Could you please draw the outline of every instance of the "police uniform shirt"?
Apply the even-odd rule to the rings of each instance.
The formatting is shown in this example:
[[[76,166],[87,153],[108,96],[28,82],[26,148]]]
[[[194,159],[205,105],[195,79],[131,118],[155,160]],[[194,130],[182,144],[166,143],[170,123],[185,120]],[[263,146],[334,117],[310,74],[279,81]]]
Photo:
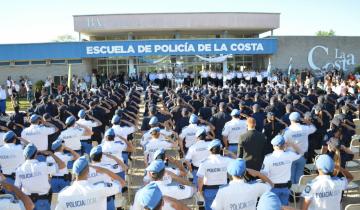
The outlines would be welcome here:
[[[64,141],[65,145],[66,146],[74,150],[80,150],[81,148],[81,144],[80,140],[83,139],[84,129],[79,127],[71,127],[61,132],[60,136],[57,138],[65,140]]]
[[[22,201],[16,199],[13,195],[9,194],[2,194],[4,195],[0,195],[0,209],[3,210],[25,210],[24,203],[23,205]]]
[[[173,79],[173,74],[171,72],[167,72],[169,73],[166,73],[166,78],[169,79]]]
[[[309,143],[308,140],[308,136],[316,131],[316,130],[315,126],[311,125],[302,125],[298,123],[290,125],[285,131],[284,134],[285,141],[287,142],[289,141],[296,144],[299,148],[302,155],[308,151],[308,147]],[[291,146],[290,150],[295,152],[293,148]]]
[[[216,79],[217,77],[217,73],[212,71],[210,72],[210,76],[212,79]]]
[[[229,182],[229,184],[224,186],[219,189],[213,202],[211,206],[212,210],[228,210],[232,209],[237,210],[256,210],[256,206],[257,200],[264,192],[270,191],[271,187],[267,184],[258,182],[250,184],[243,181],[245,180],[233,180]]]
[[[126,142],[125,144],[122,140],[115,138],[115,140],[113,141],[103,141],[103,143],[101,145],[103,153],[109,153],[113,155],[119,159],[123,161],[122,154],[123,151],[126,151],[127,147]],[[116,161],[104,155],[103,154],[102,161],[103,163],[112,165],[113,166],[111,171],[115,173],[118,173],[123,171],[123,169],[119,166],[117,165]]]
[[[329,210],[327,209],[340,210],[341,208],[341,203],[342,191],[347,188],[348,182],[345,177],[340,178],[336,177],[331,177],[327,175],[319,175],[306,186],[301,196],[308,200],[312,200],[308,209],[311,210]]]
[[[83,126],[85,126],[91,129],[94,127],[97,127],[98,125],[95,121],[82,119],[80,119],[75,123],[79,124]],[[84,136],[80,139],[82,140],[86,140],[91,139],[91,136]]]
[[[191,162],[194,166],[199,167],[202,161],[210,155],[210,151],[208,150],[208,146],[210,142],[207,142],[203,140],[197,140],[196,143],[189,147],[189,149],[185,157],[186,160]]]
[[[204,126],[193,124],[189,124],[189,125],[183,128],[179,136],[181,140],[182,139],[185,139],[185,147],[189,148],[192,145],[196,142],[196,136],[195,136],[198,129],[203,128],[208,132],[210,131],[210,127],[208,126]]]
[[[55,210],[66,210],[68,209],[85,210],[93,209],[98,210],[102,210],[107,208],[107,197],[114,195],[120,192],[120,188],[118,184],[114,183],[110,183],[100,182],[93,184],[87,180],[80,181],[74,181],[72,185],[65,188],[59,193],[58,199],[58,203]]]
[[[222,79],[223,77],[222,73],[217,73],[216,75],[217,79]]]
[[[43,151],[48,149],[48,136],[56,131],[54,127],[47,127],[43,125],[33,125],[33,124],[26,128],[21,132],[21,137],[28,141],[32,143],[36,146],[39,151]]]
[[[240,135],[241,135],[247,132],[247,127],[246,120],[242,120],[238,119],[235,118],[230,121],[226,123],[225,123],[222,135],[228,137],[229,144],[237,144],[239,140]]]
[[[12,143],[7,143],[0,147],[0,167],[3,174],[10,175],[15,172],[16,168],[20,167],[19,166],[25,162],[25,159],[23,153],[23,149],[21,145],[17,145]]]
[[[164,149],[164,150],[172,148],[173,144],[167,141],[158,139],[151,139],[145,146],[144,153],[147,158],[147,161],[148,163],[152,161],[150,160],[153,160],[153,155],[156,151],[156,150],[160,149]]]
[[[257,81],[257,82],[261,83],[263,79],[263,77],[261,73],[259,73],[256,75]]]
[[[290,180],[291,176],[291,168],[292,162],[300,158],[301,155],[299,155],[291,151],[287,151],[277,150],[272,153],[265,156],[263,163],[262,170],[261,168],[261,173],[265,174],[274,184],[281,184],[286,183]]]
[[[22,165],[17,168],[16,173],[16,177],[14,185],[21,189],[25,194],[29,195],[32,193],[36,193],[40,195],[44,195],[48,193],[50,189],[49,178],[49,174],[55,174],[56,170],[55,166],[48,166],[46,162],[40,162],[34,158],[30,160],[26,160]]]
[[[59,169],[57,164],[53,157],[49,156],[46,159],[46,164],[47,162],[48,166],[55,166],[57,169],[55,173],[51,174],[53,176],[64,176],[64,175],[69,173],[67,168],[65,166],[63,169]],[[60,152],[55,152],[54,155],[56,156],[65,163],[66,166],[67,164],[67,163],[73,159],[73,156],[69,154],[65,154]]]
[[[243,76],[242,72],[236,72],[236,77],[239,79],[243,78]]]
[[[149,131],[145,132],[140,141],[140,143],[143,147],[150,141],[152,137]],[[166,139],[165,140],[165,135],[160,135],[159,138],[159,140],[161,140],[165,141]],[[163,128],[162,130],[161,128],[160,133],[162,133]]]
[[[206,159],[202,161],[199,167],[197,174],[198,177],[203,177],[203,184],[206,185],[223,185],[227,183],[227,167],[232,160],[228,157],[224,157],[219,155],[211,155],[206,158]]]
[[[228,80],[232,80],[234,77],[234,72],[230,71],[232,72],[228,72],[226,76],[227,81]]]
[[[158,76],[157,74],[158,79],[164,79],[164,75],[165,77],[164,73],[158,73]]]
[[[207,78],[208,76],[208,72],[206,71],[201,71],[200,74],[201,78]]]
[[[166,181],[162,181],[153,181],[156,183],[160,190],[163,196],[167,196],[178,200],[182,200],[190,198],[194,193],[194,189],[196,189],[189,186],[179,185],[169,185]]]
[[[88,179],[89,183],[94,184],[101,182],[110,183],[112,183],[112,181],[111,177],[106,174],[102,173],[98,173],[94,168],[90,167],[89,170]],[[112,166],[107,164],[101,163],[101,162],[99,163],[94,163],[93,165],[100,167],[101,167],[105,168],[109,170],[112,170]]]
[[[124,138],[127,139],[128,135],[129,135],[135,132],[135,127],[131,126],[132,127],[128,126],[113,125],[112,127],[114,130],[115,134]]]

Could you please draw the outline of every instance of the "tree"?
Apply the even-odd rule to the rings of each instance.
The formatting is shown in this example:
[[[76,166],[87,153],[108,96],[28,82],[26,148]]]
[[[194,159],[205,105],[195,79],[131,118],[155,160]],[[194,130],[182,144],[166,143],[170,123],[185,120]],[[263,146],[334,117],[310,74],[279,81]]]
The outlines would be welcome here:
[[[316,32],[316,36],[335,36],[335,31],[331,29],[328,31],[322,31],[320,30]]]
[[[61,35],[57,36],[57,38],[53,41],[58,42],[70,42],[77,41],[77,39],[73,36],[69,34],[63,34],[65,35]]]

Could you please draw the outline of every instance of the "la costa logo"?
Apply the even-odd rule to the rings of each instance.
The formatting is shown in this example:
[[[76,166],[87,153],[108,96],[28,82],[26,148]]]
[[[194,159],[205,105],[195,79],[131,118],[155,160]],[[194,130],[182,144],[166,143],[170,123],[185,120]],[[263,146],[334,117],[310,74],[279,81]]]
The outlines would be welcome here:
[[[355,58],[354,54],[350,53],[348,53],[348,54],[343,51],[342,51],[337,48],[335,48],[334,54],[334,58],[330,60],[330,62],[325,63],[327,64],[321,65],[316,61],[320,60],[315,57],[314,56],[314,52],[317,50],[321,50],[326,53],[329,57],[329,48],[322,45],[319,45],[315,46],[309,51],[308,56],[308,61],[309,65],[312,69],[317,70],[326,69],[324,70],[333,69],[341,69],[345,71],[349,70],[349,66],[350,67],[355,65]]]

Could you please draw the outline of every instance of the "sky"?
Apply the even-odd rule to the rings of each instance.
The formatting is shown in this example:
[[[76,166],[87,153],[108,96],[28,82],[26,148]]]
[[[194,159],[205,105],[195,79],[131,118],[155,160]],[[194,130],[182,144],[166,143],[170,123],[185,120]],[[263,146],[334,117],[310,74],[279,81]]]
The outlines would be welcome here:
[[[360,36],[360,26],[359,22],[360,18],[360,0],[239,0],[128,0],[10,0],[0,0],[0,44],[11,43],[20,43],[47,42],[55,40],[58,35],[70,34],[77,37],[77,33],[74,32],[73,25],[73,15],[96,14],[134,13],[181,12],[274,12],[281,13],[280,18],[280,28],[274,31],[274,35],[313,35],[320,30],[334,30],[336,35],[351,36]]]

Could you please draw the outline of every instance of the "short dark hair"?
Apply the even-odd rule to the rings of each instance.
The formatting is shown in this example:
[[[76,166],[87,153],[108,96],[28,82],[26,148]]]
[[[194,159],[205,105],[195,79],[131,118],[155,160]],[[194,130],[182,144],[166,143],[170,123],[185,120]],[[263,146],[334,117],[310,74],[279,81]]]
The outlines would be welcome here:
[[[90,158],[91,160],[96,162],[100,162],[102,157],[102,153],[96,153],[98,154],[94,154],[90,156]]]
[[[157,180],[158,180],[162,179],[165,173],[165,169],[164,169],[159,172],[150,172],[150,175],[151,179],[156,181]]]

